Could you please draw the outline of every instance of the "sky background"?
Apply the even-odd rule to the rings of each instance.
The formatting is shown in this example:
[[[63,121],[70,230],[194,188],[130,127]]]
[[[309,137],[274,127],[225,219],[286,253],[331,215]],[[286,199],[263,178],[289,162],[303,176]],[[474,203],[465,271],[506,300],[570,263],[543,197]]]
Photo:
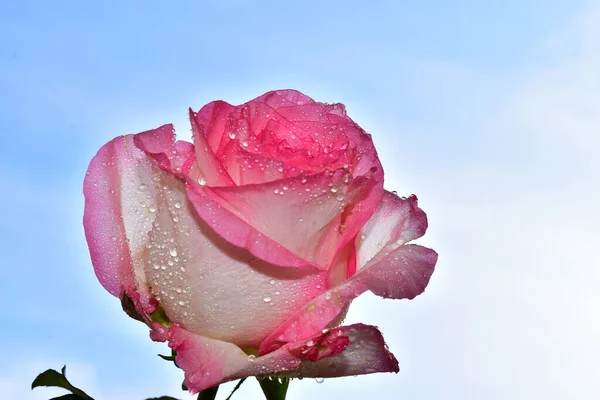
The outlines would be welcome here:
[[[354,302],[346,321],[378,325],[400,363],[401,373],[330,379],[319,385],[312,379],[291,382],[288,400],[337,398],[352,399],[600,399],[600,254],[600,6],[599,2],[574,0],[340,1],[37,1],[1,2],[0,8],[0,209],[4,210],[0,227],[0,319],[0,391],[2,399],[44,399],[63,392],[40,388],[30,392],[31,381],[41,371],[66,365],[69,378],[98,400],[132,400],[167,394],[185,399],[179,387],[183,374],[155,355],[167,346],[150,342],[147,327],[125,316],[117,300],[104,291],[94,276],[82,228],[83,201],[82,183],[89,161],[103,144],[118,135],[139,132],[173,121],[181,137],[189,137],[187,107],[197,109],[216,98],[239,104],[275,88],[297,88],[319,101],[345,103],[350,116],[372,135],[386,173],[386,188],[402,195],[417,194],[431,224],[428,233],[418,242],[435,248],[441,256],[426,292],[412,301],[385,300],[366,294]],[[262,399],[258,383],[247,380],[237,399]],[[224,399],[233,385],[227,384],[217,399]]]

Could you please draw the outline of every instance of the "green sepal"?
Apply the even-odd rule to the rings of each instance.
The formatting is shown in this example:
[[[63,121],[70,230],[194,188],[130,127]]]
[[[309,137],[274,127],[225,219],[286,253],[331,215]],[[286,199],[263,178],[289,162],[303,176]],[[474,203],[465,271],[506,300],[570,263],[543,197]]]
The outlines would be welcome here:
[[[282,378],[276,377],[256,377],[265,395],[266,400],[285,400],[286,395],[290,380],[290,379],[286,377]]]
[[[65,395],[70,397],[62,396],[54,399],[67,400],[95,400],[79,388],[72,385],[66,378],[66,366],[62,366],[61,373],[57,371],[50,369],[47,370],[37,376],[32,383],[32,389],[42,386],[47,387],[59,387],[70,391],[73,395]]]
[[[137,310],[134,302],[128,295],[124,290],[120,296],[122,308],[129,317],[136,320],[145,323],[147,322],[144,318]]]
[[[219,385],[214,386],[214,387],[206,389],[199,393],[198,394],[197,400],[213,400],[216,398],[217,392],[219,388]]]
[[[167,328],[171,326],[172,324],[165,312],[160,306],[157,306],[156,310],[150,314],[149,315],[152,321],[156,322]]]
[[[168,356],[160,354],[157,354],[159,357],[167,361],[175,362],[175,355]]]

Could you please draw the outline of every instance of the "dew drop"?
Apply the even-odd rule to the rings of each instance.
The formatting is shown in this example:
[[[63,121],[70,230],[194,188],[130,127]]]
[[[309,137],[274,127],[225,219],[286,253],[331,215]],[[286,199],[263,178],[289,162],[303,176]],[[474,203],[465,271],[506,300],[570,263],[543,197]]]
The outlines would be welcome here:
[[[236,138],[236,134],[234,132],[230,132],[228,136],[232,139],[235,139]]]
[[[206,180],[203,178],[199,178],[197,182],[198,182],[198,184],[202,186],[206,185]]]
[[[185,305],[185,301],[181,300],[177,302],[179,303],[178,304],[181,306]]]
[[[366,239],[366,235],[364,234],[362,235],[361,236],[361,240],[365,240]]]
[[[263,297],[263,301],[266,303],[270,303],[272,299],[270,295],[269,294],[265,294]]]
[[[274,285],[276,283],[275,280],[270,280],[269,284],[270,283],[272,285]]]
[[[142,192],[147,190],[147,185],[145,184],[140,184],[138,188],[138,190]]]
[[[315,378],[316,383],[321,384],[324,382],[324,378]]]
[[[248,355],[248,361],[252,362],[257,358],[253,355],[252,354]]]
[[[149,206],[148,211],[151,213],[155,213],[157,211],[155,207],[153,206]]]
[[[160,265],[156,264],[155,265],[154,263],[153,268],[156,270],[160,269]]]
[[[169,252],[172,257],[177,257],[178,253],[177,254],[177,250],[178,249],[174,248],[169,251],[171,252]]]
[[[176,202],[174,205],[176,209],[180,209],[181,208],[181,204],[180,202]]]
[[[343,193],[339,193],[336,197],[336,200],[339,201],[343,201],[345,197]]]

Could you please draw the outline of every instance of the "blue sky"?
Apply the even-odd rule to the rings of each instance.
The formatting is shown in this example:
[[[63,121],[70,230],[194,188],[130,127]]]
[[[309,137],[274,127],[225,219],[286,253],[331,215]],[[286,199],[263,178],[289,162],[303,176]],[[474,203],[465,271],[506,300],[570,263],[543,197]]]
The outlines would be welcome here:
[[[350,116],[372,134],[386,173],[386,188],[407,195],[415,192],[430,219],[430,231],[421,241],[440,252],[438,267],[425,294],[412,301],[388,301],[365,295],[355,302],[346,321],[379,325],[401,365],[400,374],[326,380],[322,385],[311,380],[293,381],[288,399],[321,398],[487,399],[600,398],[598,357],[600,260],[596,250],[599,238],[600,114],[600,8],[593,2],[580,0],[428,1],[321,1],[285,2],[241,0],[92,2],[27,0],[0,4],[0,183],[5,194],[0,199],[4,220],[0,229],[2,328],[0,335],[0,392],[9,399],[47,399],[52,390],[28,392],[29,383],[38,372],[67,364],[69,376],[99,400],[138,399],[161,394],[179,395],[180,372],[154,355],[165,347],[149,341],[146,327],[128,318],[95,280],[81,226],[83,207],[82,183],[87,165],[100,146],[119,134],[140,132],[173,121],[182,136],[190,136],[185,112],[218,98],[237,104],[276,88],[296,88],[320,101],[345,103]],[[248,382],[239,398],[260,399],[258,385]]]

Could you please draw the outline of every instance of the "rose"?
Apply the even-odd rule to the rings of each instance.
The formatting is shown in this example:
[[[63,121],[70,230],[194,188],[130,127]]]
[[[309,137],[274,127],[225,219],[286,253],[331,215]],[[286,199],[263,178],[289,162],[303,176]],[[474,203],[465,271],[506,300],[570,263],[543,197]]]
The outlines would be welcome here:
[[[168,342],[185,374],[185,383],[192,393],[234,379],[257,375],[328,377],[398,371],[398,362],[387,349],[378,328],[361,324],[338,327],[351,301],[367,290],[385,298],[413,298],[424,291],[438,257],[433,250],[406,243],[423,235],[428,224],[424,212],[417,207],[417,197],[401,198],[383,189],[383,171],[370,136],[348,117],[342,104],[321,104],[294,90],[270,92],[239,107],[217,100],[190,114],[194,144],[176,140],[171,124],[134,135],[121,136],[103,146],[91,162],[84,184],[85,202],[84,228],[97,278],[110,293],[121,298],[127,313],[151,326],[151,339]]]

